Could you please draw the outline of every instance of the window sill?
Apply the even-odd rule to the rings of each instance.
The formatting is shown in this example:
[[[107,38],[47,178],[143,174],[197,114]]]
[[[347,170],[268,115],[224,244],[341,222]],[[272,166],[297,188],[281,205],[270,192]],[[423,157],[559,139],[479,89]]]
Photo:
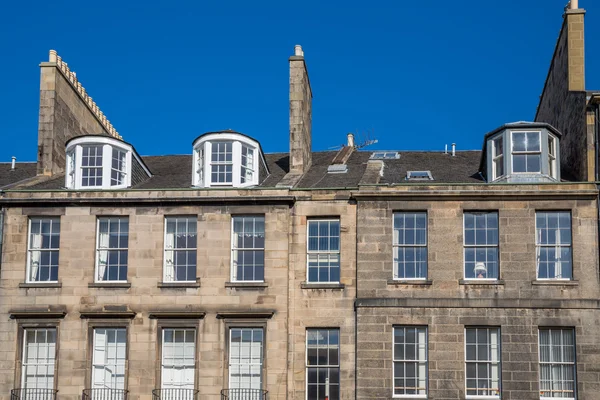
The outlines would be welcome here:
[[[22,282],[23,283],[19,283],[19,288],[24,288],[28,289],[29,288],[61,288],[63,283],[59,282],[32,282],[28,283]]]
[[[432,280],[426,279],[418,279],[412,280],[408,279],[390,279],[387,281],[387,285],[394,286],[406,285],[413,286],[431,286],[433,282]]]
[[[128,288],[132,287],[130,282],[93,282],[95,283],[89,283],[87,288]]]
[[[304,289],[325,289],[340,290],[344,290],[345,288],[345,284],[341,283],[318,283],[306,282],[302,282],[301,284],[301,288]]]
[[[199,288],[201,283],[197,282],[159,282],[157,285],[158,288],[172,288],[176,289],[181,288]]]
[[[506,281],[502,280],[493,280],[473,279],[460,279],[459,281],[459,285],[476,285],[489,286],[493,286],[504,285]]]
[[[530,282],[534,286],[579,286],[579,281],[571,280],[535,280]]]
[[[268,287],[268,284],[265,282],[225,282],[225,288],[245,289],[256,290],[260,290],[264,289]]]

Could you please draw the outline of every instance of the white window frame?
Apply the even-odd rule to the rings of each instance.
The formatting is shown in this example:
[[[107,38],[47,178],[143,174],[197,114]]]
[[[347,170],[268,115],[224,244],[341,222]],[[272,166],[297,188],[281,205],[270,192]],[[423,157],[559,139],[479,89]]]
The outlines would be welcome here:
[[[501,340],[501,331],[499,327],[473,326],[474,327],[469,326],[464,328],[464,343],[465,365],[465,395],[467,399],[499,399],[501,394],[502,386]],[[468,389],[481,390],[477,388],[468,388],[467,383],[469,379],[477,379],[477,377],[471,378],[467,376],[467,365],[474,364],[476,365],[481,364],[496,365],[498,376],[497,378],[498,382],[498,389],[488,389],[488,391],[496,391],[496,395],[467,395]],[[494,344],[496,348],[496,360],[467,360],[467,330],[476,330],[475,335],[477,335],[477,330],[481,330],[479,329],[487,331],[489,337],[491,338],[491,332],[496,331],[496,343],[488,343],[493,352]],[[479,350],[479,344],[476,343],[477,351]]]
[[[421,281],[427,280],[429,271],[428,256],[428,215],[426,211],[397,211],[392,213],[392,251],[393,279],[404,281],[404,280]],[[396,236],[395,216],[399,214],[424,214],[425,218],[425,244],[414,244],[410,245],[397,243]],[[396,248],[409,248],[411,247],[418,248],[425,248],[426,255],[425,262],[426,273],[424,277],[417,277],[411,278],[403,277],[399,277],[399,263],[396,262]]]
[[[121,225],[122,222],[127,222],[127,226],[129,227],[129,218],[126,216],[122,216],[106,217],[102,216],[97,218],[96,229],[96,252],[95,275],[95,283],[112,282],[127,282],[127,275],[129,267],[129,252],[128,247],[110,247],[110,225],[114,223],[118,223],[118,236],[120,241]],[[110,251],[127,251],[125,267],[126,271],[127,271],[125,280],[109,280],[111,279],[103,280],[104,273],[101,269],[101,264],[105,264],[105,271],[109,266]],[[108,221],[108,233],[107,238],[108,244],[101,243],[104,239],[101,238],[100,231],[100,226],[102,221]],[[106,252],[106,260],[102,263],[102,252]],[[127,241],[129,244],[129,228],[126,233],[127,237]]]
[[[511,153],[511,174],[541,174],[543,170],[543,165],[544,161],[542,157],[543,153],[543,146],[541,134],[541,131],[533,130],[510,130],[510,139],[511,145],[510,149]],[[539,151],[514,151],[514,133],[521,133],[525,134],[530,133],[537,133],[539,142]],[[516,172],[514,169],[514,155],[535,155],[535,154],[539,155],[540,163],[540,171]]]
[[[67,159],[65,182],[65,187],[69,189],[82,190],[99,190],[122,189],[132,186],[132,162],[134,157],[147,175],[151,176],[150,172],[134,152],[132,146],[124,142],[110,137],[90,136],[84,136],[69,141],[66,149]],[[83,172],[82,162],[83,150],[87,146],[102,146],[102,185],[98,186],[82,186]],[[123,180],[121,184],[112,185],[112,167],[113,149],[125,153],[124,166],[124,171],[119,172],[123,175]]]
[[[197,329],[189,327],[161,327],[161,356],[160,363],[161,381],[161,389],[176,389],[195,390],[197,368],[197,356],[198,352],[197,345]],[[183,331],[184,340],[181,344],[183,351],[181,352],[183,362],[178,364],[175,361],[176,357],[172,357],[173,363],[168,365],[165,359],[165,335],[166,331],[172,331],[173,338],[173,342],[168,342],[175,344],[174,339],[178,331]],[[181,377],[184,382],[165,382],[166,375],[165,371],[167,367],[173,370],[179,370],[183,375]],[[192,363],[187,362],[188,357],[185,357],[185,347],[190,345],[188,344],[192,343],[193,347],[193,352]],[[185,382],[185,373],[183,372],[188,370],[193,370],[193,378],[192,382]],[[187,333],[193,332],[193,341],[189,342],[187,340]]]
[[[548,153],[548,172],[551,178],[557,179],[558,175],[557,167],[558,169],[557,160],[558,139],[553,135],[547,132],[548,143],[548,147],[547,151]]]
[[[195,187],[239,188],[255,186],[259,184],[259,167],[261,162],[264,163],[258,142],[238,133],[228,132],[223,132],[219,133],[212,133],[203,135],[196,140],[193,145],[192,185]],[[212,147],[215,142],[232,142],[232,182],[212,182]],[[249,166],[253,173],[252,179],[242,183],[241,171],[243,166],[242,163],[242,146],[252,150],[253,154],[252,161],[252,165]]]
[[[25,390],[30,389],[43,389],[54,390],[56,385],[56,379],[57,375],[56,366],[56,361],[58,357],[58,329],[55,327],[25,327],[22,331],[21,368],[21,382],[20,387]],[[45,350],[40,353],[46,354],[46,357],[34,357],[35,362],[30,364],[28,361],[28,339],[27,341],[28,332],[34,332],[34,343],[37,351],[41,344],[37,342],[38,334],[43,331],[47,342],[43,343]],[[39,369],[52,369],[51,381],[51,385],[46,384],[45,387],[38,387],[38,382],[32,388],[27,380],[29,366],[36,369],[35,377],[44,376],[44,374],[39,373]],[[54,332],[54,340],[53,347],[47,340],[50,330]],[[40,393],[39,399],[50,398]],[[31,397],[36,398],[35,393]],[[40,354],[39,350],[36,354]],[[40,362],[41,359],[45,361]],[[45,374],[49,377],[51,375]]]
[[[496,281],[500,279],[500,251],[499,242],[500,240],[499,211],[487,211],[483,210],[479,211],[475,210],[473,211],[463,211],[463,278],[466,280]],[[497,230],[498,232],[496,244],[491,245],[486,243],[485,245],[471,244],[466,243],[466,214],[482,215],[480,214],[496,214],[497,218],[498,226]],[[486,278],[468,278],[466,274],[466,251],[471,248],[475,249],[480,248],[496,248],[496,258],[497,262],[498,276],[490,278],[486,269]],[[478,261],[474,264],[477,265]]]
[[[340,328],[306,328],[305,347],[305,382],[306,400],[313,400],[308,397],[309,389],[308,391],[309,383],[309,369],[325,369],[330,370],[337,369],[339,382],[334,385],[338,386],[338,400],[341,398],[341,364],[340,360],[341,356],[341,343]],[[314,365],[309,365],[308,356],[309,348],[308,341],[309,331],[319,331],[337,331],[338,339],[337,347],[338,357],[338,364]],[[333,346],[329,342],[329,332],[328,335],[328,343],[325,348],[328,350]],[[323,347],[317,344],[316,349],[323,349]],[[316,387],[320,386],[318,382]],[[328,362],[329,360],[329,353],[328,355]],[[325,392],[329,395],[330,393]]]
[[[230,265],[230,274],[231,282],[238,282],[261,283],[265,282],[266,266],[266,253],[265,249],[266,245],[266,220],[265,215],[233,215],[231,218],[231,247],[230,256],[231,260]],[[235,232],[235,220],[239,218],[262,218],[265,228],[263,233],[265,237],[264,242],[265,247],[248,248],[236,247]],[[263,280],[240,280],[237,276],[237,267],[235,257],[234,258],[235,251],[263,251]],[[256,266],[254,266],[254,271],[256,270]],[[256,231],[254,231],[255,235]]]
[[[493,179],[491,180],[496,180],[506,176],[505,153],[504,137],[501,133],[501,135],[497,136],[491,140],[492,148],[492,167]],[[497,168],[498,163],[502,165],[503,174],[498,175]],[[498,147],[498,143],[502,143],[502,151],[500,154],[496,154]]]
[[[94,327],[92,333],[92,360],[91,389],[106,389],[125,390],[127,385],[127,373],[126,369],[128,348],[127,331],[127,327]],[[115,342],[108,342],[109,331],[113,331]],[[122,385],[118,384],[119,371],[122,371]],[[100,336],[102,331],[104,331],[104,343],[99,343]],[[107,372],[110,377],[110,382],[106,382]],[[124,335],[124,343],[118,340]]]
[[[228,389],[263,389],[265,377],[263,369],[265,358],[265,330],[263,327],[241,326],[234,326],[229,327],[228,336],[228,381]],[[252,338],[250,344],[259,343],[253,341],[255,329],[261,331],[260,363],[256,363],[252,361],[254,359],[250,356],[246,359],[251,360],[247,363],[240,362],[234,363],[232,347],[232,330],[239,330],[243,338],[243,331],[248,330],[252,331]],[[232,377],[234,366],[248,366],[249,368],[258,366],[260,371],[259,387],[244,388],[231,386],[233,381]],[[250,350],[252,353],[252,344]],[[252,382],[250,386],[253,386]],[[240,350],[241,352],[241,345]]]
[[[391,377],[392,387],[392,397],[397,398],[426,399],[429,394],[429,374],[428,351],[428,326],[397,325],[392,326],[392,373]],[[403,364],[410,363],[414,363],[416,367],[415,371],[417,371],[420,363],[425,365],[425,394],[395,394],[395,375],[396,363]],[[425,354],[423,361],[418,357],[419,349],[419,343],[415,343],[416,347],[415,354],[418,359],[414,360],[400,359],[396,360],[395,349],[395,329],[417,329],[417,336],[419,329],[423,329],[425,334],[424,352]],[[415,380],[418,380],[416,372],[415,373]],[[413,389],[419,389],[417,386]]]
[[[340,283],[341,276],[341,222],[339,218],[309,218],[307,221],[307,232],[306,249],[307,253],[306,262],[306,279],[307,283],[316,284],[336,284]],[[310,227],[311,223],[319,223],[321,222],[336,222],[339,224],[338,247],[338,251],[332,251],[310,250]],[[338,260],[338,274],[340,279],[336,280],[320,281],[310,281],[310,255],[317,255],[317,260],[320,255],[334,256],[337,254]],[[328,265],[329,275],[330,277],[332,267]],[[318,239],[321,236],[317,236]],[[332,236],[328,236],[330,239]]]
[[[198,239],[197,216],[173,215],[169,215],[164,217],[163,256],[163,283],[196,283],[198,278],[198,273],[197,269],[198,265],[197,260],[198,255],[197,251],[198,247]],[[176,239],[175,237],[173,243],[170,248],[169,246],[167,238],[167,226],[170,219],[176,220],[179,219],[186,219],[186,228],[190,219],[196,221],[196,231],[194,232],[196,237],[196,247],[189,247],[181,248],[175,247]],[[196,255],[195,257],[196,263],[195,278],[192,280],[176,280],[177,275],[175,268],[176,264],[175,263],[176,256],[175,255],[177,251],[195,251]],[[168,266],[170,259],[172,265],[172,271],[167,270],[171,267]],[[173,255],[169,258],[167,254],[169,252]],[[190,234],[190,230],[186,230],[186,234]],[[170,272],[172,272],[172,277],[168,276]]]
[[[30,217],[28,222],[27,255],[26,282],[29,283],[54,283],[58,282],[58,272],[60,265],[60,217]],[[54,225],[58,222],[58,247],[41,248],[43,243],[42,234],[40,229],[39,239],[40,243],[36,244],[32,243],[32,223],[34,220],[42,222],[45,221],[50,221],[50,228],[51,232]],[[57,252],[57,264],[56,268],[57,272],[57,280],[46,280],[44,281],[32,279],[32,275],[36,275],[39,271],[41,256],[43,252]],[[35,274],[33,274],[33,271],[35,260],[34,252],[39,252],[39,258],[37,261],[38,265],[34,267],[37,268]],[[52,275],[49,271],[49,277]]]
[[[229,140],[217,140],[210,143],[210,150],[208,160],[210,166],[207,171],[210,175],[211,185],[216,186],[233,187],[234,183],[234,178],[236,165],[234,155],[236,152],[234,149],[234,142]],[[231,181],[212,181],[213,167],[219,167],[224,165],[224,167],[231,166]],[[224,145],[227,147],[228,144],[231,145],[231,161],[213,161],[212,158],[214,153],[216,152],[220,145]],[[220,154],[229,154],[226,150],[224,153],[217,153]],[[241,166],[241,154],[240,156],[240,168]],[[221,172],[216,172],[217,174],[221,174]]]
[[[555,400],[553,399],[573,400],[577,399],[577,359],[576,336],[575,329],[571,328],[555,327],[548,328],[538,328],[538,351],[539,373],[538,383],[540,390],[540,400]],[[554,365],[572,365],[573,371],[573,397],[547,397],[541,395],[542,391],[542,373],[541,368],[543,364]],[[563,337],[564,331],[570,331],[572,335],[573,347],[573,362],[557,361],[542,362],[541,357],[541,331],[547,331],[551,342],[552,337],[552,332],[557,330],[561,331],[561,338]],[[552,342],[549,347],[552,349]],[[550,350],[550,355],[552,355],[552,350]],[[558,346],[564,347],[564,345],[560,345]]]
[[[574,271],[573,254],[573,220],[571,211],[567,210],[536,210],[535,217],[535,228],[536,258],[536,280],[543,281],[569,281],[573,280]],[[554,213],[558,214],[565,213],[569,214],[569,218],[570,224],[569,229],[571,238],[570,243],[566,244],[558,243],[560,244],[541,244],[541,230],[538,231],[537,217],[539,213],[549,214],[550,213]],[[570,258],[569,262],[571,267],[571,276],[566,278],[562,278],[562,267],[561,270],[561,277],[547,278],[540,278],[540,265],[541,249],[547,247],[555,247],[556,249],[569,248]],[[560,267],[562,258],[557,258],[556,261]]]

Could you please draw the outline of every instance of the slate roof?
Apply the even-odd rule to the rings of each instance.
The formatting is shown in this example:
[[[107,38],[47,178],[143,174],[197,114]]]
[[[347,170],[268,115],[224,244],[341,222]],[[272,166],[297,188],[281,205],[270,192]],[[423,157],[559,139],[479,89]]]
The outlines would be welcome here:
[[[481,151],[460,151],[454,156],[440,152],[409,151],[400,153],[399,159],[379,160],[384,163],[383,176],[379,178],[378,174],[364,174],[373,151],[354,151],[346,161],[347,173],[328,173],[328,169],[338,152],[333,150],[323,152],[313,152],[311,168],[304,175],[295,187],[305,189],[332,188],[355,188],[362,184],[416,184],[439,183],[484,183],[478,169]],[[192,180],[192,155],[167,155],[165,156],[147,156],[141,157],[154,176],[143,183],[136,185],[134,189],[171,189],[190,188]],[[275,187],[283,178],[289,169],[289,153],[271,153],[264,156],[271,174],[261,183],[259,187]],[[7,185],[35,176],[36,163],[18,163],[15,171],[10,172],[10,164],[0,164],[0,188]],[[64,188],[64,173],[39,183],[27,185],[27,189],[50,190],[59,190]],[[406,181],[407,171],[430,171],[434,181]],[[13,185],[12,188],[17,188],[21,185]]]
[[[0,189],[5,188],[13,184],[23,180],[35,177],[36,175],[37,164],[34,162],[17,162],[14,170],[11,169],[11,163],[0,163]]]
[[[414,183],[406,180],[407,171],[430,171],[433,178],[430,182],[443,183],[484,183],[483,178],[479,174],[479,164],[481,155],[481,151],[464,151],[456,152],[454,156],[440,152],[418,152],[400,152],[400,159],[395,159],[385,160],[384,175],[380,182],[381,184]],[[415,183],[428,183],[423,181]]]

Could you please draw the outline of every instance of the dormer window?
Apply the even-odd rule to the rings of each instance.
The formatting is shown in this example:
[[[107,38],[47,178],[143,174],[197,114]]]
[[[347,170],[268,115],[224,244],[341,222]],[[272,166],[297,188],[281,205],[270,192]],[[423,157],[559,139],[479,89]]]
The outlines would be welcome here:
[[[512,173],[541,173],[541,147],[540,138],[541,132],[511,132],[512,138]]]
[[[560,180],[558,143],[560,133],[549,125],[537,123],[516,123],[506,125],[492,132],[486,136],[486,144],[487,150],[484,156],[487,160],[487,167],[484,172],[490,182],[551,182]]]
[[[129,144],[111,137],[90,135],[80,137],[70,140],[67,144],[66,154],[67,158],[67,168],[65,184],[68,189],[118,189],[130,187],[132,183],[132,174],[133,164],[140,168],[138,176],[150,176],[150,173]]]
[[[240,133],[229,131],[204,134],[194,141],[194,163],[195,167],[193,181],[193,185],[199,187],[245,187],[258,185],[259,181],[258,173],[260,162],[264,163],[258,142]]]

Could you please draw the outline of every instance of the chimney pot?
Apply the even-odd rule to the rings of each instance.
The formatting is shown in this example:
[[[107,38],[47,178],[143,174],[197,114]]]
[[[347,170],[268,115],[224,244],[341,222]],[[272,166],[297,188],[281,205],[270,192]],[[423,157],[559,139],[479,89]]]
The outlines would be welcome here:
[[[54,50],[50,50],[49,53],[49,62],[54,63],[58,62],[57,61],[57,52]]]
[[[455,156],[456,144],[457,143],[452,143],[452,156]]]
[[[578,4],[578,0],[571,0],[570,3],[570,9],[574,10],[579,8]]]
[[[299,56],[303,57],[304,55],[304,53],[301,45],[295,45],[295,56]]]
[[[11,169],[11,170],[15,170],[16,166],[16,157],[14,156],[12,156]]]
[[[350,147],[354,147],[355,145],[354,138],[354,134],[350,133],[348,133],[347,136],[347,146]]]

